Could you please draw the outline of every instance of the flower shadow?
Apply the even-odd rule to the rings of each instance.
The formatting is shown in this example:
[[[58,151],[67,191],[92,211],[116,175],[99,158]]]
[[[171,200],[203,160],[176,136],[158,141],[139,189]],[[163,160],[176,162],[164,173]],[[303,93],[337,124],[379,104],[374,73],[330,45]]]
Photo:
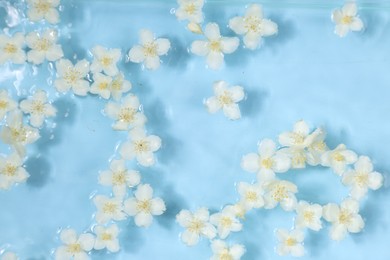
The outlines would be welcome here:
[[[30,176],[27,180],[27,185],[31,187],[38,188],[44,186],[47,182],[49,178],[50,174],[51,167],[49,161],[43,157],[38,156],[34,157],[30,157],[25,163],[25,167]]]
[[[247,88],[246,93],[246,97],[240,105],[240,107],[243,117],[253,117],[255,116],[262,110],[264,102],[268,95],[268,94],[265,90],[252,88]]]
[[[180,42],[178,38],[171,37],[170,39],[171,43],[171,49],[168,53],[168,56],[166,57],[163,56],[162,59],[163,61],[162,66],[166,65],[172,69],[183,71],[186,69],[188,60],[189,60],[190,56],[186,46],[184,46],[182,42]]]
[[[264,40],[262,48],[265,50],[269,49],[273,52],[275,52],[289,41],[294,38],[297,30],[296,26],[294,24],[293,20],[285,19],[278,16],[270,15],[269,18],[270,19],[276,23],[277,23],[278,27],[278,34],[270,37],[266,37]]]
[[[135,253],[139,251],[142,247],[140,246],[144,243],[144,239],[140,230],[140,228],[135,225],[133,220],[131,219],[126,225],[120,229],[122,230],[118,236],[119,242],[120,240],[120,245],[123,251],[128,252]]]

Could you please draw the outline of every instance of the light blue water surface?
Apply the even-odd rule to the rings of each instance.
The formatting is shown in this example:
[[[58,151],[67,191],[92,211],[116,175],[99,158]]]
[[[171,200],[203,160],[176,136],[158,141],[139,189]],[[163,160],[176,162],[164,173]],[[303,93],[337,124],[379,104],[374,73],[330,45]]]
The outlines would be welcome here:
[[[263,2],[266,16],[278,23],[279,35],[264,40],[264,45],[256,51],[249,51],[240,46],[237,52],[226,56],[226,65],[219,71],[207,70],[204,59],[190,54],[187,49],[192,41],[202,38],[187,31],[183,22],[178,22],[170,10],[177,5],[172,1],[84,1],[63,1],[59,30],[66,58],[91,59],[88,50],[98,44],[114,48],[121,48],[124,54],[138,41],[138,30],[145,28],[171,40],[172,48],[159,70],[151,72],[142,69],[140,65],[129,63],[123,58],[119,66],[133,85],[132,91],[139,96],[148,120],[147,128],[150,133],[159,135],[163,141],[162,149],[157,153],[158,162],[154,167],[145,168],[132,163],[128,166],[140,170],[144,183],[151,183],[156,193],[166,201],[167,211],[163,216],[157,217],[150,228],[137,228],[131,218],[120,223],[120,253],[111,255],[104,252],[91,252],[92,259],[185,259],[190,260],[208,259],[212,254],[208,242],[204,240],[195,247],[186,247],[180,240],[179,235],[182,230],[175,222],[175,215],[182,209],[194,210],[202,206],[208,207],[214,212],[239,198],[234,185],[240,181],[254,181],[255,175],[243,171],[239,166],[242,155],[257,150],[257,142],[264,138],[277,139],[278,134],[291,128],[295,121],[305,119],[312,127],[323,126],[328,132],[327,142],[333,148],[340,143],[344,143],[359,154],[371,157],[377,170],[385,175],[385,185],[381,190],[369,193],[367,199],[363,200],[361,213],[367,224],[362,233],[349,235],[341,242],[331,241],[328,235],[329,225],[319,232],[308,232],[305,242],[306,256],[300,259],[352,259],[359,260],[370,259],[383,260],[390,259],[390,202],[388,175],[390,167],[389,115],[390,107],[390,12],[385,1],[376,4],[371,1],[364,2],[359,14],[367,26],[364,32],[351,34],[342,40],[333,34],[334,25],[330,19],[331,9],[342,5],[341,1],[318,1],[309,5],[297,1]],[[128,136],[111,130],[112,120],[103,116],[102,111],[107,101],[92,95],[82,98],[67,94],[57,94],[51,84],[55,77],[52,65],[46,63],[39,66],[3,65],[0,69],[0,88],[8,89],[17,99],[22,99],[38,88],[46,89],[58,110],[57,117],[48,121],[40,140],[29,148],[25,165],[31,176],[26,183],[17,186],[8,191],[0,191],[0,248],[15,251],[23,259],[51,259],[53,250],[61,244],[57,236],[60,228],[71,227],[80,232],[88,230],[94,222],[93,217],[95,208],[90,198],[95,193],[109,194],[109,189],[99,186],[97,180],[99,171],[109,168],[109,159],[117,157],[116,148]],[[277,209],[271,210],[256,210],[248,214],[241,232],[231,235],[227,241],[245,244],[247,251],[243,259],[291,259],[277,256],[274,250],[277,241],[273,233],[276,228],[292,228],[294,214]],[[299,187],[298,198],[318,203],[339,202],[349,193],[337,176],[327,169],[309,167],[302,171],[294,171],[280,177],[295,181]],[[247,96],[240,105],[243,117],[237,121],[229,121],[220,113],[210,116],[203,104],[204,99],[212,95],[212,83],[218,79],[244,86]],[[226,27],[230,18],[244,13],[247,2],[237,1],[224,3],[211,1],[204,6],[206,22],[218,22],[224,35],[235,35]],[[11,23],[10,33],[48,27],[43,22],[32,26],[23,17],[19,24],[0,8],[0,24],[4,30]],[[13,0],[11,6],[22,13],[25,4]],[[1,153],[7,153],[7,146],[1,145]],[[8,1],[1,1],[2,5],[10,7]]]

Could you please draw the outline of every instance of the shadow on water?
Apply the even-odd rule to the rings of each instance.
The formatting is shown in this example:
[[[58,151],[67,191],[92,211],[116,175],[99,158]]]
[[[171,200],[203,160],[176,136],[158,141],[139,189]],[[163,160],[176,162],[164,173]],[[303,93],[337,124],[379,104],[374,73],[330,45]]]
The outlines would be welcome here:
[[[123,251],[128,252],[135,253],[139,251],[142,247],[141,245],[144,243],[144,239],[140,230],[142,230],[140,228],[135,225],[133,219],[129,219],[129,221],[126,225],[121,228],[121,232],[119,234],[118,238],[120,242],[120,245]]]
[[[168,53],[166,57],[162,56],[163,63],[166,63],[167,66],[171,68],[179,71],[183,71],[186,69],[188,61],[190,57],[190,54],[188,53],[187,46],[184,46],[183,43],[178,40],[178,38],[174,37],[169,37],[171,44],[171,48]]]
[[[246,91],[246,98],[240,103],[240,107],[243,117],[252,117],[258,115],[259,112],[261,112],[268,94],[265,90],[259,89],[251,88],[247,87],[245,91]]]
[[[281,17],[272,15],[267,18],[275,22],[278,26],[278,31],[277,35],[274,35],[269,37],[265,37],[263,40],[263,44],[262,48],[266,49],[268,48],[272,50],[273,51],[277,51],[278,48],[282,48],[286,43],[295,37],[297,29],[293,21],[294,20],[285,19]]]

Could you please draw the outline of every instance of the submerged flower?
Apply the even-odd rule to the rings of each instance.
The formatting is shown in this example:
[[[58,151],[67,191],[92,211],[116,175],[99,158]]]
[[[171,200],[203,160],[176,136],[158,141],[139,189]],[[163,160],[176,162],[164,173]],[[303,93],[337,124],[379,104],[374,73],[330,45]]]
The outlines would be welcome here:
[[[260,208],[264,206],[264,200],[262,195],[264,192],[260,184],[251,184],[243,182],[239,182],[237,188],[238,192],[240,195],[240,204],[244,206],[246,211],[251,209],[254,208]]]
[[[346,170],[347,165],[349,165],[355,163],[357,159],[357,157],[356,153],[350,150],[347,150],[346,146],[344,144],[340,144],[333,150],[328,151],[323,154],[321,158],[322,164],[323,166],[327,167],[331,167],[335,172],[337,174],[341,176]]]
[[[295,257],[299,257],[304,255],[304,248],[302,243],[304,239],[304,233],[300,230],[297,229],[290,232],[284,229],[278,229],[276,232],[277,237],[279,241],[279,245],[277,246],[276,250],[279,255],[284,256],[290,254]]]
[[[62,59],[56,62],[57,75],[59,77],[55,80],[54,84],[56,88],[59,92],[66,92],[72,89],[75,95],[86,96],[89,90],[90,84],[85,78],[89,72],[89,62],[85,60],[78,61],[74,66],[68,59]]]
[[[277,151],[276,144],[272,140],[268,139],[264,139],[259,143],[258,148],[258,154],[254,153],[250,153],[243,156],[241,163],[241,167],[246,171],[254,173],[258,172],[258,178],[261,182],[269,180],[274,179],[276,173],[281,173],[285,172],[290,169],[291,163],[290,158],[284,154]]]
[[[127,199],[124,203],[124,210],[129,216],[134,216],[134,220],[136,225],[142,227],[147,227],[151,225],[153,220],[153,215],[160,215],[165,212],[166,208],[164,201],[160,198],[153,198],[153,190],[149,184],[143,184],[138,186],[136,191],[134,193],[135,197]]]
[[[106,74],[110,76],[114,76],[119,72],[117,66],[117,62],[120,60],[121,56],[121,50],[119,49],[108,49],[101,46],[96,46],[92,49],[92,53],[94,57],[94,59],[90,66],[91,72],[95,73],[102,72],[102,71]]]
[[[24,100],[20,102],[20,106],[21,110],[25,113],[30,114],[30,124],[33,126],[38,128],[41,127],[46,117],[52,117],[56,115],[56,110],[51,104],[47,102],[47,94],[46,92],[42,90],[37,90],[34,94],[30,99]]]
[[[126,219],[126,215],[123,211],[122,199],[117,197],[114,197],[110,198],[106,196],[102,195],[96,195],[93,199],[93,201],[97,209],[97,212],[95,217],[97,222],[97,223],[102,224],[106,223],[111,220],[119,221],[122,220]]]
[[[115,196],[120,197],[124,197],[126,193],[127,187],[134,187],[139,184],[141,178],[139,172],[132,170],[127,170],[124,160],[112,160],[110,166],[110,170],[104,171],[100,173],[99,178],[99,183],[106,186],[112,186]]]
[[[146,167],[152,166],[155,162],[155,158],[154,154],[161,146],[161,140],[158,136],[152,135],[147,136],[144,129],[136,128],[130,131],[130,141],[123,143],[120,149],[120,154],[124,159],[129,160],[136,158],[139,164]]]
[[[278,202],[285,211],[290,211],[296,208],[297,200],[294,194],[298,192],[297,186],[289,181],[281,180],[277,180],[275,179],[264,185],[265,192],[264,197],[265,204],[263,208],[270,209],[277,207]]]
[[[257,4],[251,4],[248,8],[244,17],[240,17],[240,16],[232,18],[229,22],[229,26],[235,33],[244,35],[244,43],[246,47],[253,50],[257,48],[261,42],[262,37],[270,36],[275,34],[278,32],[278,28],[277,24],[272,21],[268,19],[263,19],[263,12],[261,6]]]
[[[346,172],[345,173],[342,180],[343,184],[351,187],[351,196],[356,199],[360,199],[367,193],[368,189],[376,190],[380,188],[383,184],[383,178],[382,174],[373,171],[373,166],[370,159],[366,156],[360,156],[354,166],[354,169]]]
[[[187,210],[181,210],[176,216],[176,220],[180,225],[186,229],[181,235],[182,241],[189,246],[192,246],[198,243],[201,235],[209,239],[213,239],[216,235],[216,230],[214,226],[209,222],[209,212],[207,208],[201,208],[193,213]]]
[[[175,12],[176,17],[180,20],[188,20],[189,22],[198,24],[203,22],[203,16],[202,9],[204,4],[204,0],[177,0],[179,7]]]
[[[309,204],[308,202],[304,201],[300,201],[296,207],[297,216],[295,220],[295,227],[300,228],[307,228],[311,229],[315,231],[319,231],[322,227],[321,219],[322,215],[322,206],[318,204]]]
[[[110,226],[106,227],[99,225],[95,226],[93,230],[96,235],[96,241],[95,239],[94,249],[97,250],[101,250],[105,248],[107,248],[108,251],[113,252],[118,252],[120,248],[119,243],[117,236],[118,236],[119,230],[118,226],[115,224],[111,224]]]
[[[140,45],[137,45],[131,48],[129,52],[129,58],[131,62],[138,63],[143,63],[147,69],[152,70],[159,68],[160,64],[160,57],[158,56],[166,55],[170,47],[170,41],[164,38],[160,38],[156,39],[151,31],[144,29],[140,31]]]
[[[57,8],[60,3],[60,0],[27,0],[27,1],[29,8],[27,12],[27,15],[30,20],[30,21],[35,22],[39,21],[43,19],[47,20],[50,24],[55,24],[59,22],[59,14],[56,8]]]
[[[212,69],[219,69],[223,65],[224,61],[224,54],[229,54],[235,52],[239,45],[239,39],[236,37],[221,37],[219,27],[216,23],[208,23],[205,28],[204,33],[206,40],[197,40],[192,43],[191,48],[191,52],[197,55],[202,56],[206,56],[207,61],[206,62],[208,66]]]
[[[241,230],[242,229],[242,225],[238,219],[235,213],[236,213],[231,206],[228,206],[223,208],[221,212],[216,213],[210,216],[210,223],[216,226],[218,235],[221,239],[225,239],[231,232],[237,232]]]
[[[232,120],[240,119],[241,115],[239,107],[237,103],[241,101],[244,97],[244,92],[242,86],[233,86],[228,89],[228,84],[224,81],[216,81],[213,85],[215,96],[208,98],[205,103],[209,112],[211,113],[215,113],[222,108],[224,115]]]
[[[19,32],[14,34],[14,35],[10,37],[4,34],[0,35],[0,65],[4,64],[6,61],[10,61],[16,64],[24,64],[26,60],[26,55],[24,49],[23,51],[23,47],[25,44],[25,38],[23,34],[24,33]]]
[[[111,95],[111,90],[110,85],[111,87],[112,78],[109,76],[105,75],[101,73],[97,73],[93,74],[93,79],[94,81],[91,86],[90,91],[93,94],[97,94],[101,96],[101,97],[105,99],[109,99]]]
[[[138,98],[134,94],[129,94],[123,98],[121,104],[110,102],[107,104],[104,111],[108,116],[117,121],[112,125],[113,129],[118,130],[129,130],[134,127],[143,127],[147,119],[144,114],[139,111],[140,105]]]
[[[323,216],[325,220],[332,223],[330,234],[331,239],[336,240],[342,240],[348,232],[354,233],[358,233],[362,230],[364,226],[364,222],[362,218],[359,214],[359,203],[355,200],[350,198],[346,198],[339,207],[337,204],[331,203],[328,204],[323,207]]]
[[[57,30],[47,29],[41,34],[37,32],[32,32],[26,35],[26,42],[27,46],[32,49],[27,53],[27,60],[35,64],[39,64],[43,63],[45,59],[49,61],[55,61],[63,57],[63,53],[62,49],[60,45],[56,44],[57,40]]]
[[[55,260],[64,260],[81,259],[85,260],[90,259],[87,253],[93,249],[95,241],[94,235],[87,233],[81,234],[78,236],[75,230],[71,229],[63,229],[60,234],[60,238],[64,245],[57,248],[55,252]]]
[[[112,96],[114,100],[120,100],[122,96],[122,94],[128,92],[132,87],[131,83],[127,80],[126,81],[122,72],[121,72],[112,77],[113,78],[110,86],[111,92],[111,96]]]
[[[0,121],[2,121],[7,113],[17,108],[17,104],[9,95],[8,91],[6,90],[0,90]]]
[[[23,162],[22,158],[16,153],[14,153],[8,156],[6,156],[0,155],[0,189],[9,189],[13,184],[25,182],[29,176],[29,175],[26,170],[22,167]]]
[[[332,14],[332,20],[336,25],[334,33],[341,37],[342,37],[346,36],[349,31],[360,31],[362,30],[364,25],[363,24],[362,20],[357,16],[357,6],[355,2],[348,2],[340,9],[334,10]]]
[[[211,243],[211,247],[213,254],[213,256],[209,259],[212,260],[237,260],[241,259],[242,255],[244,255],[245,251],[246,251],[244,246],[240,244],[236,244],[229,246],[224,241],[220,240],[213,240]]]

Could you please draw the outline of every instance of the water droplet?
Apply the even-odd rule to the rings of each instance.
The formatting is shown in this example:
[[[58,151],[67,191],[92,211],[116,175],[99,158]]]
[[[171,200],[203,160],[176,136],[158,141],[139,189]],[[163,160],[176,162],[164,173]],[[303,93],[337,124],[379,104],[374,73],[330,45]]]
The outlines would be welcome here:
[[[175,14],[176,10],[177,9],[174,8],[170,9],[170,14]]]
[[[66,112],[64,115],[65,119],[66,118],[69,116],[69,112]]]
[[[55,138],[54,134],[51,134],[49,138],[49,140],[54,140],[54,136]]]

